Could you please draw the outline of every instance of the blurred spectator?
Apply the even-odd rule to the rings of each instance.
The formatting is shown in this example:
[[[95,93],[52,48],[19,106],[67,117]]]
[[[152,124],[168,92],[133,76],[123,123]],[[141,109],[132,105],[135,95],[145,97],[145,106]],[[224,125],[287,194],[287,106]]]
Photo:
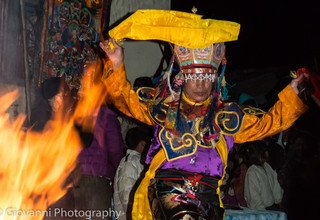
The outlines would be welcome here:
[[[63,111],[63,116],[67,117],[72,112],[75,105],[75,101],[70,94],[70,90],[65,82],[63,77],[52,77],[47,79],[42,83],[41,88],[41,96],[39,99],[39,105],[32,111],[30,123],[32,130],[37,131],[41,131],[50,127],[50,122],[53,118],[59,111]],[[74,206],[75,202],[72,190],[73,189],[69,187],[65,195],[53,204],[49,205],[49,210],[55,208],[62,208],[68,211],[70,210],[74,210]],[[43,219],[47,220],[52,219],[75,219],[59,216],[60,217],[47,216]],[[89,135],[90,137],[93,135]]]
[[[112,183],[117,168],[120,161],[123,156],[124,146],[121,134],[120,124],[117,118],[117,114],[110,108],[106,106],[102,106],[97,113],[91,117],[97,117],[97,118],[93,133],[83,131],[81,126],[76,124],[75,125],[81,139],[83,148],[78,157],[78,164],[75,170],[70,174],[65,183],[64,187],[68,187],[66,195],[49,207],[50,209],[61,208],[68,211],[72,211],[76,210],[81,211],[85,211],[90,210],[92,214],[95,211],[111,210],[111,202],[113,191]],[[87,219],[87,216],[75,218],[65,217],[46,216],[45,220],[52,219]],[[101,219],[111,219],[111,215],[107,217],[96,215],[91,218],[92,220]]]
[[[102,105],[99,111],[94,129],[92,143],[81,151],[78,158],[80,173],[79,179],[75,179],[73,188],[75,200],[75,210],[90,210],[92,211],[97,210],[111,210],[111,201],[113,194],[113,188],[112,183],[118,166],[123,155],[124,147],[121,131],[120,124],[117,118],[117,114],[112,109]],[[103,219],[103,216],[93,216],[91,220],[99,219]],[[107,219],[111,219],[109,215]]]
[[[264,139],[269,156],[267,161],[272,168],[273,169],[278,173],[284,164],[285,158],[285,148],[283,147],[276,141],[279,141],[273,138],[274,137],[270,137]],[[283,135],[285,133],[280,133],[280,135]]]
[[[257,141],[248,143],[246,162],[248,167],[245,178],[244,193],[247,204],[249,208],[261,210],[279,210],[283,194],[283,191],[278,181],[277,173],[272,168],[267,161],[268,154],[265,146],[263,141]]]
[[[39,131],[43,130],[48,122],[58,111],[62,110],[66,113],[70,112],[75,105],[75,101],[71,95],[70,90],[63,77],[52,77],[47,79],[43,82],[39,91],[41,95],[38,98],[36,107],[32,109],[29,124],[32,130]],[[64,115],[68,116],[69,114]]]
[[[238,205],[243,207],[247,207],[247,204],[244,195],[244,186],[246,173],[248,168],[244,161],[244,150],[246,149],[239,149],[236,155],[237,167],[237,171],[238,175],[235,179],[233,184],[235,195],[237,199]]]
[[[229,176],[228,174],[229,180],[226,189],[225,189],[223,201],[225,205],[231,207],[247,207],[246,201],[244,197],[244,184],[247,167],[245,163],[244,162],[244,156],[245,144],[236,144],[231,153],[229,157],[232,162],[231,163],[230,165],[228,162],[227,172],[229,172]]]
[[[128,130],[134,127],[140,126],[144,126],[145,124],[135,119],[129,117],[119,112],[119,114],[118,118],[120,122],[121,126],[121,131],[123,139],[125,139],[126,133],[127,135]],[[146,87],[153,88],[154,86],[151,77],[145,76],[141,77],[137,77],[135,80],[133,84],[134,90],[136,93],[139,88]]]
[[[151,131],[149,127],[145,126],[140,126],[138,127],[134,127],[128,130],[125,141],[128,148],[125,157],[121,161],[117,170],[116,175],[114,181],[114,203],[115,209],[118,213],[121,212],[120,219],[126,220],[131,217],[130,213],[132,205],[134,192],[135,188],[134,186],[144,170],[144,166],[141,162],[141,157],[142,153],[146,151],[150,144],[151,135]]]

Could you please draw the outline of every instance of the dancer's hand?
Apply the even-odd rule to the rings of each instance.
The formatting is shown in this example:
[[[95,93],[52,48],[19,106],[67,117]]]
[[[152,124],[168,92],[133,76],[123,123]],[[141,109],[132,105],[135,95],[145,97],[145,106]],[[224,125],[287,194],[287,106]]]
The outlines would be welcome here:
[[[299,95],[299,94],[303,93],[306,88],[306,83],[308,83],[309,77],[309,71],[305,68],[301,68],[297,70],[299,71],[293,71],[291,72],[291,76],[294,77],[290,84],[293,89],[294,89],[295,93]]]
[[[115,40],[111,38],[110,38],[104,42],[100,42],[100,46],[105,53],[108,58],[109,58],[113,65],[113,70],[115,70],[120,67],[123,63],[124,61],[123,48],[117,44]]]

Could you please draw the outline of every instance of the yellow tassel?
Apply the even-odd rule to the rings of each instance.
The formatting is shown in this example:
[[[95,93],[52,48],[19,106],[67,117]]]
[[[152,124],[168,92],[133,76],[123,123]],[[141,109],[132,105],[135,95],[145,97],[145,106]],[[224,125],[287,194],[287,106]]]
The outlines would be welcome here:
[[[223,87],[226,86],[226,82],[225,77],[224,75],[221,82],[221,86]]]

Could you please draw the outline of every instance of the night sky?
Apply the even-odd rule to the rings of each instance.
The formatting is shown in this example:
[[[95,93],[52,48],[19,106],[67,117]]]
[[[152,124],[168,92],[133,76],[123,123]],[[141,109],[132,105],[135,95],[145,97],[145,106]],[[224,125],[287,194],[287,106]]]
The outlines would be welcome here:
[[[228,20],[240,23],[241,27],[238,41],[227,43],[227,56],[229,68],[234,69],[259,68],[281,67],[285,66],[293,69],[303,66],[308,66],[316,68],[315,62],[319,67],[320,63],[320,1],[314,0],[307,0],[295,2],[288,0],[251,0],[239,1],[223,0],[219,1],[211,0],[172,0],[172,9],[190,12],[193,5],[197,7],[198,11],[197,14],[205,15],[209,18]]]

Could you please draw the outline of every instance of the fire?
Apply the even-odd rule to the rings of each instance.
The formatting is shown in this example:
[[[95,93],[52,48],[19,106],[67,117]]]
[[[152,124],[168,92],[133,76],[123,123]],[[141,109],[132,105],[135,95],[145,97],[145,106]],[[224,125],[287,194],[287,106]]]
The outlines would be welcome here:
[[[83,77],[81,84],[82,86],[79,92],[80,96],[81,97],[75,110],[74,117],[76,121],[81,123],[85,130],[89,131],[87,130],[93,131],[93,126],[95,122],[95,118],[89,116],[96,116],[98,110],[101,105],[106,99],[106,92],[104,84],[101,82],[102,64],[99,62],[95,62],[87,66],[86,72]]]
[[[43,216],[32,216],[31,210],[38,211],[42,211],[46,210],[47,206],[57,200],[66,192],[61,186],[65,179],[73,168],[81,146],[77,135],[73,129],[72,121],[60,123],[56,121],[51,122],[50,128],[41,133],[32,132],[28,130],[24,131],[23,124],[26,116],[20,115],[14,120],[10,119],[9,115],[5,112],[9,106],[17,98],[17,91],[14,91],[0,97],[0,103],[4,103],[4,107],[0,108],[0,155],[1,159],[0,168],[0,182],[1,192],[0,205],[1,219],[42,219]],[[26,212],[29,210],[30,214],[22,212]]]
[[[62,120],[63,117],[55,117],[47,124],[46,129],[42,132],[34,132],[30,130],[26,130],[22,127],[26,118],[23,114],[12,120],[6,112],[18,95],[18,91],[13,91],[0,96],[0,156],[1,160],[0,167],[0,187],[1,191],[0,202],[0,219],[30,219],[34,220],[41,219],[46,215],[51,214],[45,212],[49,205],[56,201],[65,194],[66,190],[62,186],[66,178],[70,173],[76,164],[77,157],[81,149],[81,143],[78,134],[74,128],[75,121],[79,121],[84,124],[89,121],[92,128],[93,122],[86,119],[102,104],[104,96],[100,93],[104,91],[101,83],[92,83],[92,71],[95,69],[90,67],[83,80],[82,96],[76,108],[75,113],[67,120]]]

